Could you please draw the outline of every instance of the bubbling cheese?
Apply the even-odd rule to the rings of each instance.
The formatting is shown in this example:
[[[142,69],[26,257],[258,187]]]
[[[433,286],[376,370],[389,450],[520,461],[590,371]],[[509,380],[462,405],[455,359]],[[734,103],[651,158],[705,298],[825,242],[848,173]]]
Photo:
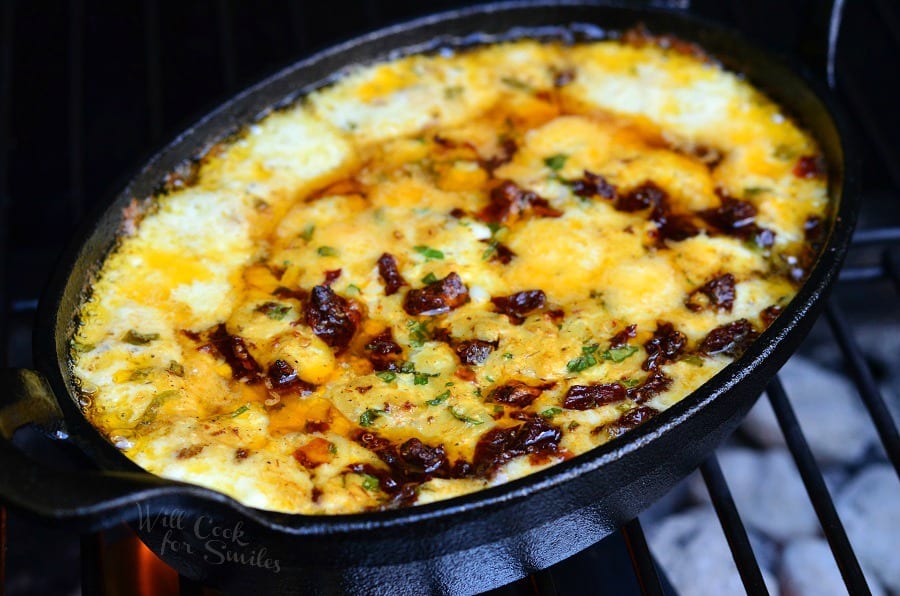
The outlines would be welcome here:
[[[815,255],[808,238],[820,225],[828,197],[817,143],[747,82],[681,45],[662,49],[647,38],[640,43],[601,41],[570,46],[523,41],[481,47],[450,55],[414,56],[358,69],[292,107],[272,114],[202,158],[194,179],[161,195],[103,263],[72,342],[71,367],[84,395],[86,417],[132,459],[151,473],[212,487],[254,507],[303,514],[347,513],[436,501],[498,484],[589,451],[641,423],[690,394],[743,351],[791,299]]]

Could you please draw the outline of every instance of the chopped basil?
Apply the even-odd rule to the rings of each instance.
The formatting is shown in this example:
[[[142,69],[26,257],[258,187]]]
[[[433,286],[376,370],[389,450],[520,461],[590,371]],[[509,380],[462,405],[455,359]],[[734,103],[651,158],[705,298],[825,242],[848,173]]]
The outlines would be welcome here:
[[[580,423],[576,421],[572,421],[568,424],[567,428],[569,431],[573,431],[579,427]]]
[[[778,159],[784,161],[788,161],[792,159],[796,156],[796,151],[789,146],[782,144],[778,144],[775,148],[773,152],[773,156]]]
[[[598,361],[594,355],[599,346],[596,344],[590,344],[582,347],[582,355],[577,358],[570,360],[567,364],[567,370],[570,372],[580,372],[596,365]]]
[[[402,364],[399,370],[400,373],[406,374],[410,374],[415,372],[414,363],[406,361]]]
[[[174,360],[170,360],[169,365],[168,363],[167,371],[179,377],[184,377],[184,368],[182,364]]]
[[[564,411],[560,408],[556,407],[551,407],[541,412],[540,414],[543,418],[550,419]]]
[[[306,242],[310,242],[313,236],[315,229],[315,224],[307,224],[302,231],[301,236]]]
[[[699,367],[703,367],[704,365],[703,359],[696,355],[691,355],[681,359],[685,362],[691,365]]]
[[[235,418],[249,411],[250,407],[247,403],[238,408],[231,414],[231,418]]]
[[[132,370],[128,378],[129,381],[136,381],[146,379],[153,371],[153,367],[145,367]]]
[[[567,160],[569,156],[565,154],[556,154],[551,156],[544,159],[544,164],[549,168],[555,172],[559,171],[564,167]]]
[[[474,391],[475,396],[481,398],[483,397],[481,388],[475,388]]]
[[[514,89],[521,90],[519,91],[533,92],[534,88],[529,84],[514,77],[508,76],[504,76],[499,79],[502,83]]]
[[[410,345],[413,347],[421,347],[428,338],[428,330],[427,323],[423,321],[407,321],[407,327],[410,337]]]
[[[446,401],[451,395],[450,391],[448,390],[438,395],[433,399],[425,401],[428,406],[436,406],[441,404]]]
[[[483,251],[482,256],[482,260],[489,260],[493,256],[497,249],[498,243],[496,240],[491,240],[487,248]]]
[[[429,378],[439,376],[438,374],[420,373],[422,372],[413,371],[414,381],[414,385],[427,385],[429,382]]]
[[[486,224],[491,232],[492,236],[497,234],[500,230],[504,228],[505,227],[500,224],[495,222],[490,222]]]
[[[320,246],[317,250],[318,256],[337,256],[338,252],[336,248],[329,246]]]
[[[375,374],[382,380],[387,383],[393,382],[396,378],[396,373],[392,371],[382,371]]]
[[[426,284],[430,284],[434,283],[438,281],[438,279],[434,273],[430,271],[427,275],[422,278],[422,283]]]
[[[133,330],[129,330],[123,338],[124,342],[134,345],[145,345],[157,339],[160,337],[158,333],[143,333]]]
[[[629,345],[626,345],[619,348],[614,348],[603,352],[602,357],[606,360],[612,360],[613,362],[620,363],[634,354],[638,351],[638,347]]]
[[[283,320],[287,314],[291,311],[291,306],[289,305],[277,303],[269,303],[263,310],[267,317],[273,320]]]
[[[416,252],[426,257],[426,260],[439,260],[444,258],[444,254],[442,251],[435,249],[423,245],[419,245],[412,248],[416,251]]]
[[[745,187],[743,190],[744,196],[749,197],[755,196],[764,193],[772,191],[770,188],[762,187]]]
[[[444,98],[451,100],[456,98],[463,94],[464,88],[460,86],[453,86],[444,88]]]
[[[354,284],[350,284],[346,287],[348,292],[352,292],[357,294],[361,294],[362,293],[360,288]]]
[[[453,417],[468,424],[477,425],[483,424],[483,421],[473,418],[468,416],[463,412],[458,411],[451,406],[448,406],[448,410]]]
[[[504,353],[503,356],[504,359],[509,360],[513,359],[513,354],[509,353]]]
[[[374,491],[379,489],[380,483],[377,477],[371,475],[365,474],[363,477],[362,486],[365,490],[370,491]]]
[[[375,419],[379,417],[383,414],[383,410],[371,409],[366,409],[364,413],[360,415],[359,420],[359,424],[363,427],[368,427],[373,425]]]
[[[168,390],[156,394],[146,408],[138,421],[138,426],[146,426],[151,424],[155,419],[161,406],[167,401],[179,395],[179,391],[175,390]]]
[[[640,381],[636,379],[622,379],[621,382],[624,386],[628,388],[632,388],[638,386],[640,383]]]
[[[329,443],[328,448],[328,452],[333,455],[337,455],[337,446],[333,443]]]

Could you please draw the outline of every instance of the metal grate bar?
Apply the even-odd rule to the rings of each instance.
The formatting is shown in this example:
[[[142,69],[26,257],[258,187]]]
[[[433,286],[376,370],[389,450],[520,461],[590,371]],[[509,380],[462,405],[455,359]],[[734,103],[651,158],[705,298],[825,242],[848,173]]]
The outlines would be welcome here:
[[[646,596],[663,596],[663,591],[657,571],[639,520],[635,518],[622,527],[622,532],[642,594]]]
[[[766,586],[757,560],[751,546],[750,541],[716,457],[713,455],[701,464],[700,470],[715,509],[723,529],[739,574],[748,594],[769,594]]]
[[[873,281],[882,279],[884,275],[884,269],[880,266],[870,266],[866,267],[847,267],[841,270],[839,274],[839,281],[844,282],[852,282]]]
[[[148,132],[151,145],[156,143],[161,139],[163,123],[162,79],[161,70],[161,51],[158,0],[144,0],[143,5],[145,48],[145,59],[147,79]]]
[[[900,242],[900,227],[894,227],[890,228],[878,228],[863,230],[857,230],[853,236],[852,243],[854,247],[858,247],[867,245],[891,242]],[[895,197],[896,200],[900,200],[900,197]]]
[[[223,81],[226,91],[233,91],[237,84],[237,76],[235,46],[232,9],[230,0],[219,0],[216,7],[216,11],[222,68]]]
[[[83,211],[84,131],[84,13],[82,0],[72,0],[69,4],[70,8],[68,37],[69,79],[68,83],[69,99],[68,103],[69,133],[69,180],[70,192],[69,196],[71,212],[74,219],[79,219]]]
[[[889,458],[898,474],[900,476],[900,434],[885,403],[860,347],[853,336],[845,316],[833,299],[827,306],[826,315],[833,334],[850,366],[850,371],[858,389],[860,396],[870,415]]]
[[[842,524],[838,516],[832,499],[807,443],[779,378],[777,377],[767,385],[766,391],[780,427],[819,520],[824,534],[830,546],[838,567],[849,592],[855,595],[871,595],[856,556],[850,544]]]

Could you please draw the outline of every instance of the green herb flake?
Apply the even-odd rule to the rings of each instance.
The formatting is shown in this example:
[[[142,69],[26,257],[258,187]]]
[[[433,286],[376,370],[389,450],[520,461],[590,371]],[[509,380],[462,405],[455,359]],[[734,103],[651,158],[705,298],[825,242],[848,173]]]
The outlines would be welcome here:
[[[526,82],[511,76],[504,76],[499,79],[502,83],[514,89],[521,91],[529,92],[533,92],[534,88]]]
[[[171,359],[167,367],[167,371],[172,374],[179,377],[184,377],[184,366],[180,363]]]
[[[444,97],[449,100],[456,99],[464,93],[464,88],[460,86],[452,86],[444,88]]]
[[[416,372],[414,365],[412,362],[407,361],[402,364],[399,370],[400,373],[407,374],[411,374]]]
[[[434,273],[433,272],[429,272],[428,274],[421,279],[422,283],[426,284],[426,285],[434,283],[438,281],[438,279]]]
[[[311,241],[315,230],[315,224],[307,224],[302,231],[301,236],[307,243]]]
[[[359,424],[363,427],[367,427],[372,426],[375,420],[383,414],[383,410],[371,409],[367,409],[364,413],[360,415],[359,420]]]
[[[490,222],[486,224],[491,232],[492,236],[496,235],[500,230],[505,229],[503,228],[505,227],[498,223],[494,222]]]
[[[379,489],[380,483],[377,477],[371,475],[365,474],[363,477],[362,486],[365,490],[370,491],[374,491]]]
[[[580,425],[580,423],[576,421],[572,421],[568,424],[567,428],[569,431],[573,431],[577,429]]]
[[[413,371],[414,381],[414,385],[427,385],[429,382],[429,378],[440,376],[438,374],[434,374],[424,373]]]
[[[746,187],[742,190],[745,197],[753,197],[771,191],[771,188],[761,187]]]
[[[383,371],[376,373],[376,376],[386,383],[393,382],[396,378],[396,373],[392,371]]]
[[[144,333],[133,330],[129,330],[123,338],[124,342],[134,345],[146,345],[152,341],[156,340],[160,337],[158,333]]]
[[[154,421],[158,414],[158,411],[165,402],[179,395],[179,390],[168,390],[159,393],[154,396],[142,414],[138,421],[138,426],[148,426]]]
[[[509,360],[513,359],[513,354],[509,353],[504,353],[503,356],[504,359]]]
[[[428,406],[436,406],[441,404],[448,400],[451,395],[450,391],[446,390],[432,399],[425,402]]]
[[[640,383],[640,381],[636,379],[622,379],[621,382],[624,386],[628,388],[632,388],[638,386]]]
[[[546,419],[550,419],[564,411],[560,408],[556,407],[552,407],[545,410],[540,413],[541,416]]]
[[[242,415],[243,414],[250,410],[250,405],[246,404],[238,408],[233,412],[231,414],[231,418],[235,418]]]
[[[333,257],[339,254],[336,248],[329,246],[321,246],[317,248],[317,254],[320,256],[329,257]]]
[[[778,144],[775,148],[773,152],[773,156],[777,159],[784,161],[789,161],[793,159],[796,155],[795,150],[789,146],[782,144]]]
[[[630,357],[638,351],[638,347],[629,345],[626,345],[619,348],[613,348],[603,352],[602,357],[606,360],[610,360],[614,362],[619,363]]]
[[[682,359],[683,361],[688,364],[699,367],[703,367],[704,363],[702,358],[696,355],[691,355]]]
[[[483,421],[467,416],[465,413],[457,410],[451,406],[448,406],[448,410],[454,418],[463,422],[474,425],[479,425],[483,424]]]
[[[359,294],[357,295],[362,294],[362,292],[360,288],[354,284],[349,284],[347,287],[347,291],[352,293]]]
[[[482,260],[489,260],[496,252],[498,244],[497,240],[491,240],[487,248],[483,251],[482,256]]]
[[[410,345],[413,347],[420,347],[428,340],[428,328],[426,322],[414,321],[407,321],[407,328],[410,338]]]
[[[555,172],[557,172],[563,169],[569,156],[565,154],[556,154],[551,156],[544,159],[544,164],[549,168]]]
[[[567,364],[567,371],[574,373],[581,372],[596,365],[598,361],[594,355],[598,348],[598,344],[587,344],[582,347],[582,354],[580,357],[570,360]]]
[[[444,258],[444,254],[441,250],[434,249],[424,245],[419,245],[412,248],[416,251],[416,252],[426,257],[426,260],[439,260]]]
[[[274,320],[283,320],[291,310],[291,306],[289,305],[271,302],[273,303],[267,303],[264,308],[261,309],[268,318]]]
[[[333,443],[329,443],[328,448],[328,452],[332,455],[337,455],[338,449],[337,451],[337,446]]]
[[[128,378],[129,381],[137,381],[146,379],[153,371],[153,367],[145,367],[132,370]]]

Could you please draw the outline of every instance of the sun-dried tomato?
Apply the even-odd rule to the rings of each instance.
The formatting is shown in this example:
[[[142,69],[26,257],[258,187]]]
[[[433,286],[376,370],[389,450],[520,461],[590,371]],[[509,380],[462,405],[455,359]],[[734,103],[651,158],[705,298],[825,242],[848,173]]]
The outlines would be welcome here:
[[[712,330],[701,343],[699,349],[706,354],[723,354],[734,357],[741,355],[759,334],[750,322],[743,318],[718,327]]]
[[[642,366],[643,370],[651,370],[676,359],[683,351],[687,342],[686,335],[676,330],[670,322],[659,322],[652,338],[644,344],[644,348],[647,353],[647,357]]]
[[[600,406],[626,400],[626,389],[621,383],[596,383],[588,385],[575,385],[569,388],[564,398],[563,407],[568,409],[581,410],[587,410]]]
[[[711,308],[720,312],[731,312],[736,294],[734,276],[730,273],[726,273],[710,280],[690,293],[685,301],[685,307],[697,313],[705,308]]]
[[[466,304],[469,300],[468,289],[457,273],[453,272],[444,278],[431,283],[420,289],[412,289],[406,293],[403,308],[409,315],[433,315],[442,314]]]
[[[487,359],[490,354],[498,345],[498,341],[488,341],[476,339],[460,341],[455,347],[455,351],[463,364],[472,365],[482,364]]]
[[[509,296],[492,297],[491,300],[495,307],[497,312],[507,315],[512,323],[516,325],[521,325],[524,321],[526,315],[533,311],[544,307],[546,300],[546,296],[542,290],[528,290],[513,294]]]
[[[384,252],[378,260],[378,267],[379,273],[385,285],[385,295],[392,295],[398,291],[400,287],[408,284],[399,272],[396,260],[392,255]]]
[[[307,307],[306,318],[307,323],[318,337],[330,346],[341,350],[347,346],[355,333],[359,319],[359,313],[352,306],[348,300],[338,295],[328,286],[321,285],[313,287]]]

